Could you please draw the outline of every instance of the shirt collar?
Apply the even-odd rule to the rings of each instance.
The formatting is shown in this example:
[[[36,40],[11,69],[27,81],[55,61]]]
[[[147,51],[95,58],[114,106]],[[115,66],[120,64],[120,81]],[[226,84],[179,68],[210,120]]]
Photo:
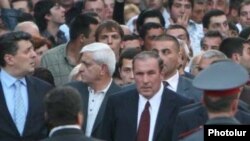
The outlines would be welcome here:
[[[50,138],[53,134],[54,133],[59,130],[64,129],[71,129],[69,128],[77,129],[81,129],[79,125],[64,125],[55,127],[50,131],[49,136]]]
[[[96,93],[101,93],[106,94],[109,88],[110,87],[113,80],[112,78],[109,83],[104,89],[97,92],[93,91],[95,90],[90,87],[88,87],[89,92]]]
[[[0,73],[1,77],[0,75],[1,81],[1,82],[7,86],[7,87],[11,87],[17,80],[19,80],[23,83],[22,84],[26,86],[26,82],[25,78],[18,79],[12,76],[6,71],[2,68]]]

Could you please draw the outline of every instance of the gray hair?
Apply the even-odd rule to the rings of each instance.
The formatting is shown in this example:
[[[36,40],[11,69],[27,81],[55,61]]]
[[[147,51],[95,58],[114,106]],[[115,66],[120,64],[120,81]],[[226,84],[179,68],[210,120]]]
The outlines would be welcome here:
[[[94,61],[99,64],[103,64],[107,65],[110,77],[111,76],[112,76],[115,70],[116,63],[116,59],[115,55],[113,51],[110,47],[110,46],[104,43],[96,42],[94,43],[89,44],[85,46],[84,46],[80,52],[81,53],[86,52],[90,52],[94,55],[92,56]]]
[[[227,59],[226,55],[220,51],[216,50],[211,49],[213,50],[208,50],[203,53],[201,57],[205,59],[209,59],[213,58],[220,59]]]

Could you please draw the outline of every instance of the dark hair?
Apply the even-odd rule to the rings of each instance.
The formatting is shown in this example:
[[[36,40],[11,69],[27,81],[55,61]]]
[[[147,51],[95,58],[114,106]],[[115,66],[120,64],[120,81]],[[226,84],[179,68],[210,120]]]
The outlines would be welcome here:
[[[20,12],[20,14],[17,18],[17,22],[19,23],[27,21],[30,21],[34,22],[35,20],[33,16],[34,15],[32,15],[29,13]]]
[[[217,16],[225,15],[225,13],[223,11],[219,10],[211,10],[207,12],[204,16],[202,20],[203,27],[208,29],[210,22],[211,18]]]
[[[76,124],[78,115],[82,110],[83,104],[82,99],[78,91],[72,87],[66,86],[63,87],[57,87],[48,92],[46,96],[44,101],[45,103],[45,110],[47,115],[46,117],[48,124],[52,126],[53,127],[57,126],[62,125]]]
[[[88,38],[90,33],[91,33],[90,25],[93,24],[97,25],[98,23],[98,21],[94,18],[85,14],[81,14],[79,15],[73,19],[70,25],[70,40],[74,40],[81,34],[82,34],[87,38]]]
[[[99,41],[99,36],[101,32],[105,29],[108,31],[111,31],[116,30],[119,34],[121,37],[122,40],[124,36],[124,33],[120,25],[116,21],[112,20],[107,20],[103,22],[97,27],[95,34],[95,40],[98,41]]]
[[[134,56],[141,52],[141,50],[137,48],[126,48],[128,49],[124,49],[121,54],[119,59],[117,67],[120,68],[121,68],[123,64],[121,63],[123,63],[123,59],[127,59],[131,60],[135,57]]]
[[[225,39],[224,39],[220,45],[219,50],[220,51],[224,53],[228,58],[232,58],[233,53],[239,53],[241,56],[243,52],[243,45],[245,42],[246,41],[242,38],[238,37],[230,37]]]
[[[31,41],[31,35],[28,33],[20,31],[16,31],[18,32],[11,32],[4,34],[1,36],[0,37],[0,66],[5,67],[6,65],[6,63],[4,59],[4,56],[7,54],[15,55],[17,52],[18,48],[19,48],[17,44],[19,40],[20,41],[23,40],[27,40]]]
[[[43,32],[47,27],[47,20],[45,18],[46,15],[49,14],[50,14],[50,10],[56,3],[52,0],[43,0],[39,1],[35,4],[34,9],[34,15],[35,21],[39,28],[40,32]]]
[[[136,40],[138,39],[139,41],[140,37],[138,35],[134,34],[130,34],[128,35],[124,35],[123,40],[123,41]]]
[[[142,27],[143,23],[144,25],[145,19],[150,18],[158,18],[160,20],[160,24],[161,24],[163,28],[165,26],[165,22],[164,18],[162,14],[159,10],[153,9],[147,9],[143,11],[138,15],[138,17],[136,21],[136,25],[137,31],[140,31]]]
[[[203,46],[204,40],[206,37],[211,38],[216,38],[217,37],[221,39],[222,41],[224,39],[222,35],[219,31],[215,30],[216,31],[212,30],[209,30],[209,31],[205,33],[203,38],[201,39],[200,43],[201,49]]]
[[[240,32],[239,37],[243,38],[247,40],[249,38],[250,34],[250,27],[248,27],[244,29]]]
[[[148,22],[150,23],[143,24],[139,31],[139,34],[142,39],[144,39],[147,33],[150,29],[156,29],[161,28],[163,31],[164,29],[163,30],[163,26],[160,25],[160,24],[152,22]]]
[[[171,25],[170,24],[168,28],[166,28],[166,32],[170,30],[179,29],[180,29],[184,30],[189,41],[190,41],[190,37],[189,33],[185,27],[181,25],[175,24]]]
[[[53,75],[52,74],[47,68],[39,67],[37,69],[36,67],[33,73],[33,77],[34,76],[49,83],[53,86],[55,86],[54,79]]]

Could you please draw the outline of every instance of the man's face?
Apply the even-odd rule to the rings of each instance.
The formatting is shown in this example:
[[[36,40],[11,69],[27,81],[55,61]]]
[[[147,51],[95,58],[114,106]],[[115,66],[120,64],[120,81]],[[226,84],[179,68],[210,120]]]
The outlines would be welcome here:
[[[207,0],[207,11],[213,10],[217,9],[215,10],[220,10],[227,14],[229,11],[229,6],[227,2],[227,0]]]
[[[222,15],[220,16],[215,16],[210,18],[210,22],[208,26],[208,30],[214,30],[214,31],[216,30],[220,32],[223,36],[228,37],[229,33],[228,34],[229,30],[229,27],[226,15]]]
[[[176,71],[178,68],[180,60],[180,54],[177,45],[172,41],[154,41],[152,44],[152,50],[157,51],[164,63],[163,72],[164,76],[170,76],[174,75]]]
[[[240,15],[240,23],[243,27],[244,28],[249,27],[250,25],[250,4],[248,5],[246,5],[241,8]]]
[[[191,16],[192,10],[192,6],[190,2],[188,1],[190,0],[174,0],[173,3],[173,4],[170,10],[170,15],[173,21],[176,22],[178,18],[183,17],[184,15],[184,14],[188,16],[189,17]]]
[[[120,76],[124,85],[130,84],[134,82],[134,77],[132,65],[132,59],[126,59],[125,57],[122,61],[122,65],[120,69],[119,67],[119,70]]]
[[[147,8],[157,9],[161,9],[163,6],[163,1],[161,0],[145,0],[146,4],[145,2]]]
[[[89,52],[85,52],[83,53],[82,53],[80,61],[81,61],[80,73],[82,78],[82,81],[90,85],[99,80],[101,75],[101,65],[96,63],[93,58],[93,53]]]
[[[138,39],[133,39],[135,40],[130,40],[124,41],[124,44],[123,49],[130,48],[140,48],[141,47],[140,40]]]
[[[183,29],[169,29],[169,31],[168,29],[166,33],[175,37],[178,39],[182,40],[183,41],[189,46],[190,44],[190,42],[186,33]]]
[[[154,29],[155,28],[148,30],[146,33],[144,40],[143,47],[144,45],[144,50],[151,50],[152,48],[152,44],[153,40],[152,42],[153,38],[154,38],[162,34],[164,33],[162,32],[164,32],[162,28],[158,28]]]
[[[13,9],[21,10],[22,12],[26,13],[30,13],[31,11],[31,10],[28,6],[28,1],[23,0],[21,1],[17,1],[13,3],[12,2]]]
[[[204,17],[206,10],[206,4],[205,3],[203,4],[199,4],[198,3],[194,4],[194,5],[191,17],[192,20],[198,23],[201,23],[202,22],[202,18]]]
[[[202,50],[206,51],[209,50],[213,49],[218,50],[219,50],[219,47],[222,41],[223,40],[219,37],[205,37],[202,45]]]
[[[65,23],[65,10],[61,5],[57,4],[50,9],[50,14],[45,16],[47,17],[45,18],[47,18],[49,22],[51,22],[55,24],[61,25]]]
[[[116,56],[117,60],[119,58],[120,50],[122,42],[122,40],[121,36],[117,30],[113,29],[111,30],[113,31],[108,31],[107,29],[103,29],[100,33],[98,37],[98,41],[104,43],[108,44],[114,52]]]
[[[36,54],[34,50],[34,48],[31,42],[27,40],[22,40],[17,42],[18,49],[15,55],[10,55],[12,59],[11,63],[8,64],[12,66],[17,72],[18,70],[18,75],[23,77],[24,76],[33,72],[35,68]]]
[[[104,1],[106,8],[106,13],[105,11],[106,15],[106,19],[113,19],[113,14],[114,4],[114,0],[104,0]]]
[[[248,71],[249,73],[250,71],[250,44],[249,43],[245,43],[244,45],[243,43],[243,52],[240,60],[240,64],[245,67]]]
[[[159,91],[162,79],[161,73],[157,59],[153,58],[146,58],[148,59],[138,60],[140,59],[134,61],[133,68],[135,81],[138,92],[145,97],[149,99],[155,95],[157,91]]]
[[[97,13],[99,16],[100,17],[103,19],[105,16],[105,11],[106,13],[105,8],[105,7],[104,3],[100,0],[95,0],[97,1],[88,1],[85,3],[85,7],[84,7],[83,11],[87,11],[85,12],[89,11]]]
[[[200,61],[198,65],[198,70],[199,72],[207,68],[208,68],[208,67],[212,62],[216,60],[215,58],[209,58],[211,59],[201,57]]]

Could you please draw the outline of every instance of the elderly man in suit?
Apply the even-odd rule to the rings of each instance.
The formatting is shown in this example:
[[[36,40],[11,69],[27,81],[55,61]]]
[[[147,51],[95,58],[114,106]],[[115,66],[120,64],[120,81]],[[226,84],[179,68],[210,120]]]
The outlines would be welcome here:
[[[49,92],[46,96],[44,101],[45,103],[45,117],[48,123],[52,128],[49,133],[49,137],[41,141],[99,141],[96,139],[90,138],[85,136],[81,129],[81,125],[83,124],[83,114],[82,109],[83,109],[82,105],[83,103],[79,92],[76,90],[70,87],[57,87]]]
[[[83,108],[83,112],[85,113],[84,117],[84,121],[83,130],[87,136],[98,137],[100,134],[101,125],[103,117],[104,112],[106,107],[107,99],[111,94],[113,94],[121,89],[118,85],[116,85],[112,79],[112,76],[115,70],[115,66],[116,60],[115,55],[113,51],[108,44],[101,43],[97,42],[84,46],[81,51],[81,56],[80,60],[81,64],[80,73],[82,77],[82,81],[74,82],[67,84],[77,89],[81,94],[84,103]]]
[[[103,122],[102,139],[109,141],[130,141],[134,140],[141,141],[146,141],[150,140],[159,141],[166,141],[171,140],[173,127],[174,122],[179,108],[192,102],[191,100],[179,95],[168,89],[164,85],[162,81],[162,73],[163,63],[158,54],[154,52],[150,51],[145,51],[136,55],[133,60],[133,69],[136,86],[136,88],[132,88],[128,90],[121,91],[115,95],[110,96],[108,100]]]
[[[177,93],[189,98],[191,98],[198,102],[201,99],[202,93],[201,91],[197,89],[192,86],[192,81],[189,79],[179,74],[178,69],[180,61],[181,54],[180,51],[180,45],[178,41],[175,37],[170,35],[163,34],[154,38],[153,37],[152,50],[158,52],[164,63],[163,71],[163,76],[165,81],[168,82],[168,88],[172,90]]]
[[[31,42],[31,35],[27,33],[23,32],[10,32],[5,34],[0,37],[0,64],[1,68],[0,75],[0,118],[0,140],[19,141],[23,140],[28,141],[41,139],[47,136],[47,131],[45,121],[43,115],[44,111],[42,99],[44,98],[46,92],[50,90],[52,86],[44,81],[30,76],[30,74],[34,71],[35,67],[35,62],[36,54],[34,50],[33,46]]]

